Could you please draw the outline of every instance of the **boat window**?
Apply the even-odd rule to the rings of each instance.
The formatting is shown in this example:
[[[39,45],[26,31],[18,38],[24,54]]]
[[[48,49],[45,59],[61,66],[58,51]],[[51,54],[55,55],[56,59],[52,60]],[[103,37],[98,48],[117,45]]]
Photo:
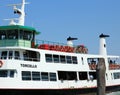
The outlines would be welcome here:
[[[53,55],[54,64],[55,63],[59,63],[59,56],[57,55]]]
[[[0,33],[0,39],[18,39],[18,30],[16,29],[14,30],[1,30]]]
[[[60,62],[62,63],[66,63],[66,59],[64,55],[60,55]]]
[[[56,73],[49,73],[50,79],[50,81],[56,81],[57,80],[56,77]]]
[[[120,58],[115,57],[113,58],[108,58],[109,68],[111,70],[119,70],[120,68]]]
[[[113,73],[114,80],[115,79],[120,79],[120,72],[115,72],[117,73]]]
[[[40,53],[39,52],[26,50],[23,54],[25,62],[26,61],[40,61]]]
[[[76,56],[72,56],[72,62],[73,64],[77,64],[78,62],[77,61],[77,57]]]
[[[89,58],[87,59],[88,63],[89,64],[97,64],[98,62],[98,58]]]
[[[29,71],[22,71],[22,80],[31,80],[31,72]]]
[[[46,62],[52,62],[52,55],[50,54],[45,54],[46,60]]]
[[[10,74],[9,77],[14,77],[15,73],[15,71],[14,70],[10,70],[9,73]]]
[[[7,58],[12,59],[13,55],[13,51],[9,51],[9,56],[8,54],[9,57]]]
[[[88,79],[87,72],[79,72],[79,79],[82,80],[87,80]]]
[[[0,40],[6,39],[6,31],[4,30],[0,30]]]
[[[88,58],[87,60],[90,70],[96,70],[96,69],[98,62],[98,58]]]
[[[83,57],[81,57],[82,65],[84,65],[84,61]]]
[[[20,39],[29,40],[31,41],[33,39],[33,35],[32,31],[21,30],[19,31],[20,33],[20,38],[19,36]]]
[[[51,64],[51,62],[58,63],[65,63],[74,64],[78,64],[77,57],[75,56],[70,56],[60,55],[52,54],[54,55],[50,54],[45,54],[46,62],[50,62]]]
[[[2,51],[1,55],[1,59],[7,59],[7,51]]]
[[[18,39],[18,30],[8,30],[6,31],[7,33],[7,39]]]
[[[31,32],[32,31],[25,31],[24,29],[24,34],[23,39],[26,40],[32,40],[33,38],[32,39],[33,36]]]
[[[67,72],[68,80],[76,80],[77,78],[77,73],[75,72]]]
[[[41,72],[41,77],[42,81],[48,81],[49,80],[48,75],[48,73],[46,72]]]
[[[40,80],[40,72],[32,72],[32,80],[36,80],[34,81]]]
[[[77,72],[65,71],[58,71],[58,79],[61,80],[76,80],[77,78]]]
[[[24,31],[24,35],[23,38],[24,40],[28,40],[28,38],[27,31]]]
[[[7,77],[8,71],[6,70],[0,70],[0,77]]]
[[[23,39],[24,31],[22,30],[18,31],[20,32],[19,35],[20,35],[19,39]]]
[[[15,70],[0,70],[0,77],[8,77],[13,78],[15,74]]]
[[[72,63],[72,61],[71,56],[66,56],[66,59],[67,63]]]
[[[32,71],[33,72],[29,71],[23,71],[21,72],[22,76],[22,80],[25,81],[32,81],[30,80],[35,81],[57,81],[57,78],[56,73],[52,72],[46,72]],[[11,78],[13,75],[13,73],[11,69]],[[15,74],[15,71],[14,72]],[[5,75],[5,74],[4,73],[4,75]],[[6,75],[7,77],[7,74]],[[10,76],[10,75],[9,74],[9,76]]]
[[[89,76],[92,76],[94,81],[95,78],[96,79],[97,79],[96,72],[89,72]]]
[[[1,59],[7,59],[7,52],[8,52],[8,58],[11,59],[13,58],[13,55],[14,55],[15,60],[16,59],[20,59],[20,56],[19,51],[14,51],[16,52],[11,51],[3,51],[1,53]],[[13,54],[13,53],[14,53],[15,54]]]
[[[58,71],[58,79],[61,80],[67,80],[66,72],[64,71]]]
[[[20,57],[19,51],[15,51],[15,59],[19,59]]]
[[[25,62],[26,61],[30,60],[29,59],[28,54],[28,52],[24,52],[23,54]]]

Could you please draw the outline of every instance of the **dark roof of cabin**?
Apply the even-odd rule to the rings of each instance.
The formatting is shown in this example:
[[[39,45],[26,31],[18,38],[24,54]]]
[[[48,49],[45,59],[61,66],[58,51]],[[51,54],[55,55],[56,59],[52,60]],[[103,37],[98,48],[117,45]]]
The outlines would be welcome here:
[[[40,32],[38,32],[35,28],[27,26],[15,25],[10,25],[6,26],[0,26],[0,30],[5,30],[14,29],[18,29],[27,30],[33,32],[35,32],[35,34],[40,34]]]

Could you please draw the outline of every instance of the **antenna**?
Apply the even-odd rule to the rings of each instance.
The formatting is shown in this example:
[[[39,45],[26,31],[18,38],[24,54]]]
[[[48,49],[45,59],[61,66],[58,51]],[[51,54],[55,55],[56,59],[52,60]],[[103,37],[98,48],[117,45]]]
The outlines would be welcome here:
[[[23,4],[21,3],[17,4],[10,4],[6,5],[9,7],[14,6],[21,6]],[[25,2],[25,4],[30,4],[30,2]]]
[[[10,4],[6,6],[13,6],[14,14],[18,14],[19,16],[18,20],[17,18],[18,22],[17,25],[23,25],[24,27],[25,17],[25,13],[24,8],[25,10],[25,4],[29,4],[28,2],[26,3],[25,0],[22,0],[22,3],[18,4]],[[13,24],[14,20],[12,19],[10,23],[10,25],[12,21]],[[16,8],[19,6],[21,6],[21,8]]]

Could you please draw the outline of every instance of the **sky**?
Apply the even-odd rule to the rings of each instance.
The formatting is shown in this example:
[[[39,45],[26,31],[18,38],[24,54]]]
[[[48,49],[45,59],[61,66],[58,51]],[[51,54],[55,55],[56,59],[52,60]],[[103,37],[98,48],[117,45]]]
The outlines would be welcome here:
[[[120,55],[120,5],[120,0],[26,0],[26,2],[30,2],[30,4],[26,5],[25,9],[26,13],[25,24],[27,26],[31,26],[35,28],[42,33],[35,38],[37,39],[64,43],[68,42],[66,40],[69,36],[74,37],[79,39],[75,41],[74,42],[75,45],[80,45],[82,44],[86,46],[91,54],[98,54],[99,52],[99,36],[101,33],[105,34],[110,35],[110,37],[106,39],[107,47],[108,54],[113,55]],[[0,14],[1,12],[0,19],[0,25],[5,25],[9,24],[9,22],[2,19],[18,17],[16,16],[18,15],[14,15],[12,8],[7,6],[8,4],[19,3],[22,1],[20,0],[0,0]]]

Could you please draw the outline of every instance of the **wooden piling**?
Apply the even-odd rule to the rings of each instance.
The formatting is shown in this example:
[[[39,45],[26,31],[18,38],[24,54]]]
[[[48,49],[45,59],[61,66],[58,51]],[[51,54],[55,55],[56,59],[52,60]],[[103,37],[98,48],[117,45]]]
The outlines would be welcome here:
[[[106,73],[105,60],[102,58],[97,59],[99,60],[98,63],[96,71],[97,73],[97,95],[105,95],[106,85],[105,75]]]

